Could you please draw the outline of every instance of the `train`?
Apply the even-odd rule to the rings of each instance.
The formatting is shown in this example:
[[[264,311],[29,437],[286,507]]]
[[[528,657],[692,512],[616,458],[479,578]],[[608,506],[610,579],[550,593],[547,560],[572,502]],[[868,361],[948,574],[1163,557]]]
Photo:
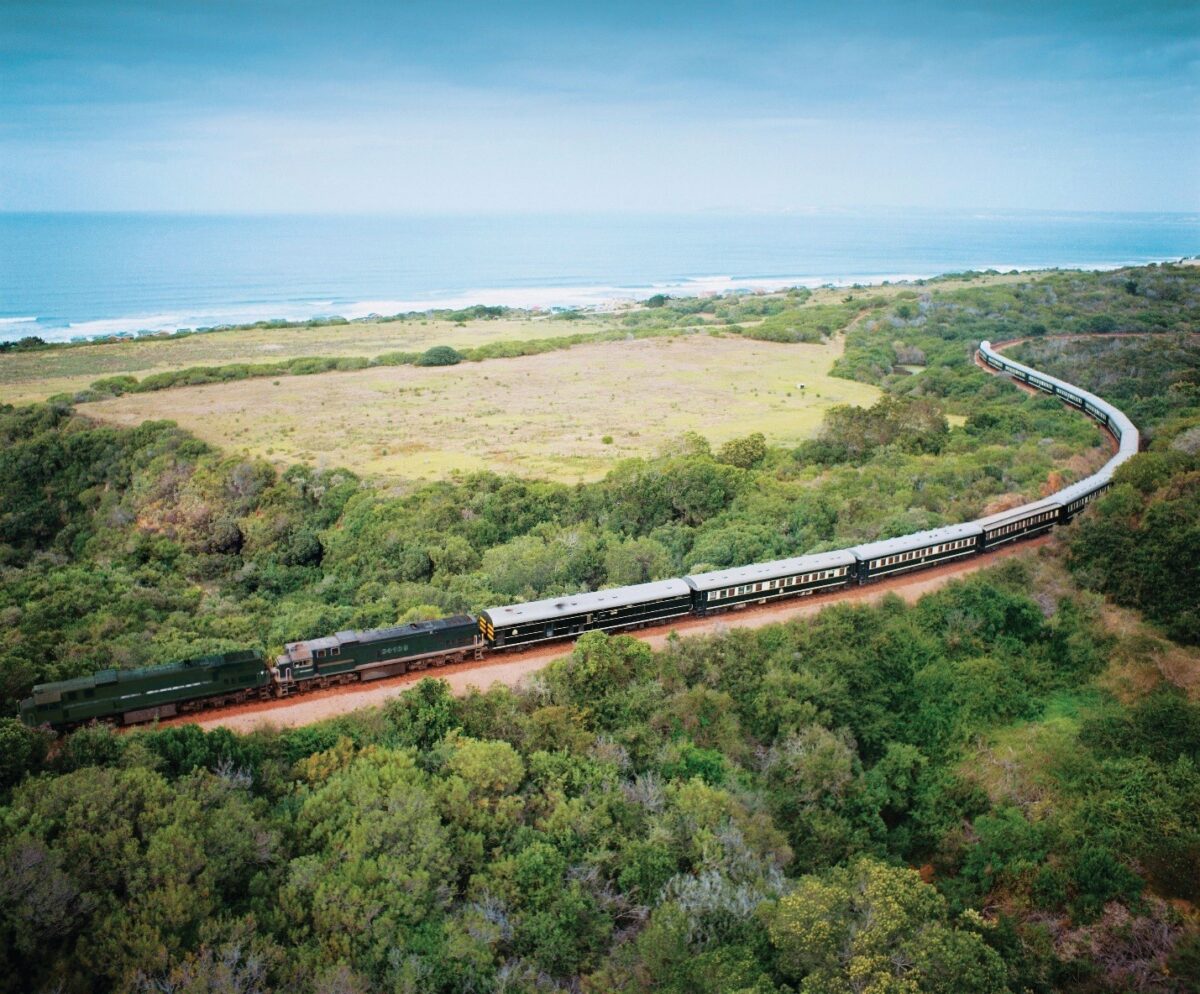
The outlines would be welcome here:
[[[244,649],[137,670],[106,670],[87,677],[35,686],[30,697],[20,703],[20,715],[27,724],[64,731],[93,721],[130,725],[216,707],[289,696],[341,684],[370,681],[541,644],[570,639],[590,630],[618,632],[793,598],[823,594],[987,553],[1007,544],[1040,535],[1069,522],[1110,487],[1115,469],[1139,451],[1139,432],[1125,414],[1096,395],[1007,358],[983,340],[977,348],[978,362],[1080,410],[1110,432],[1118,449],[1099,471],[1041,500],[966,522],[837,550],[633,585],[490,608],[480,612],[368,631],[341,631],[329,636],[287,643],[281,655],[270,660],[258,649]]]

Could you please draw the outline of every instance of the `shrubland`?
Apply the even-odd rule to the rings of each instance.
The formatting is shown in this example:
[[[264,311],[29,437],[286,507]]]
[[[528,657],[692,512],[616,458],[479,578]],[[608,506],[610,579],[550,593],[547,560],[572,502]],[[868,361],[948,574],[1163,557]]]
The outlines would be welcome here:
[[[1194,638],[1195,483],[1194,353],[1189,339],[1115,340],[1112,352],[1046,341],[1028,346],[1143,419],[1152,448],[1123,468],[1112,492],[1049,549],[1015,558],[909,604],[835,605],[802,622],[673,641],[657,653],[629,637],[589,634],[529,686],[453,696],[430,680],[381,708],[302,728],[241,735],[182,726],[123,735],[89,727],[57,740],[0,717],[0,988],[16,991],[355,991],[1042,992],[1192,991],[1200,982],[1196,910],[1200,869],[1200,721],[1196,655],[1167,642]],[[579,487],[481,474],[386,491],[345,471],[297,466],[283,471],[206,446],[169,423],[103,428],[63,403],[0,408],[0,665],[6,714],[35,681],[468,609],[536,596],[811,551],[963,519],[1062,483],[1107,457],[1093,426],[1046,398],[1028,396],[968,364],[972,342],[1061,330],[1195,332],[1199,271],[1150,266],[1111,274],[1043,274],[1001,285],[904,290],[878,305],[849,307],[844,372],[886,387],[876,408],[831,410],[817,438],[785,451],[752,436],[714,448],[699,434]],[[800,293],[760,299],[660,303],[646,314],[765,323],[810,305]],[[1102,593],[1141,609],[1151,625],[1116,631]],[[1118,384],[1100,380],[1116,362],[1133,371]]]
[[[110,666],[130,667],[245,645],[271,645],[351,627],[373,627],[410,619],[838,547],[972,517],[997,500],[1036,495],[1065,459],[1077,453],[1086,462],[1104,458],[1096,429],[1047,401],[1024,396],[977,371],[981,396],[974,422],[951,429],[937,401],[885,397],[873,410],[832,409],[817,439],[784,451],[753,435],[712,451],[702,435],[687,436],[657,458],[624,460],[598,482],[573,486],[474,473],[396,493],[366,486],[350,472],[294,466],[280,474],[267,462],[223,454],[164,421],[123,429],[100,426],[63,405],[0,409],[0,488],[7,497],[0,513],[0,620],[7,634],[0,651],[6,709],[36,682],[75,676]]]
[[[9,796],[0,851],[0,975],[43,989],[252,989],[341,990],[849,991],[862,989],[966,992],[1185,989],[1200,978],[1186,909],[1200,879],[1200,708],[1166,683],[1129,708],[1095,690],[1114,649],[1093,596],[1065,590],[1055,563],[1029,556],[906,605],[894,597],[874,607],[834,606],[803,622],[675,641],[659,653],[627,636],[588,635],[526,690],[493,689],[456,699],[432,679],[380,709],[297,730],[240,736],[188,726],[128,735],[88,728],[69,736],[48,758],[35,746]],[[980,744],[999,729],[1029,727],[1091,695],[1044,756],[1039,797],[1031,800],[1022,781],[989,782]]]

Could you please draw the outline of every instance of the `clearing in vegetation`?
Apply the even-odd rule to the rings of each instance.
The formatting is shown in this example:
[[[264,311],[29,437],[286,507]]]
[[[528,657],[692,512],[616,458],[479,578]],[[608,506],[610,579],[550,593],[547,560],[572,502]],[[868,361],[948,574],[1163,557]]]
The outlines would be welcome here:
[[[773,444],[793,444],[813,435],[827,408],[836,404],[870,405],[881,395],[875,387],[828,376],[842,343],[788,345],[701,334],[686,337],[605,343],[507,360],[440,367],[384,367],[273,380],[256,379],[123,396],[80,407],[91,416],[127,427],[147,420],[168,419],[221,448],[243,449],[282,464],[304,461],[341,466],[375,479],[437,479],[457,470],[483,469],[570,482],[600,478],[618,458],[650,454],[689,430],[699,431],[715,444],[759,430]]]
[[[143,338],[6,354],[0,362],[0,402],[27,403],[42,400],[54,394],[81,391],[100,378],[131,373],[141,379],[146,375],[198,366],[276,362],[304,356],[372,357],[394,351],[423,352],[434,345],[447,344],[457,347],[475,347],[503,340],[530,340],[603,330],[588,320],[565,321],[518,312],[510,317],[461,323],[442,319],[415,317],[404,320],[287,327],[247,328],[174,337],[147,336]]]

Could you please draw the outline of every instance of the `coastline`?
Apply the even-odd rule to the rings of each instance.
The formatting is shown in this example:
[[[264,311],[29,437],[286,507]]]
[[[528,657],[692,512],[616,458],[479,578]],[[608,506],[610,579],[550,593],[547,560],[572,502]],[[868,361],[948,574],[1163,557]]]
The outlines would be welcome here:
[[[498,307],[534,313],[579,310],[602,313],[626,308],[657,294],[680,297],[767,293],[794,287],[813,289],[915,284],[956,275],[952,270],[935,273],[890,273],[745,277],[710,275],[632,285],[592,284],[494,287],[431,293],[410,297],[341,301],[324,299],[300,300],[289,303],[251,303],[154,314],[137,314],[44,325],[37,315],[0,316],[0,342],[12,342],[34,335],[51,345],[84,344],[187,332],[227,331],[253,327],[258,323],[361,322],[481,307]],[[1058,271],[1110,271],[1128,266],[1183,261],[1172,258],[1141,261],[1029,266],[1000,264],[962,271],[988,275]]]

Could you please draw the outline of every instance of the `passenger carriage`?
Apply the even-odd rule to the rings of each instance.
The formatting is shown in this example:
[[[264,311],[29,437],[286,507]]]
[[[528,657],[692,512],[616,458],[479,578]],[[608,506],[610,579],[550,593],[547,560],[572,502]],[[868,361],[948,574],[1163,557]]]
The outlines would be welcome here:
[[[1111,472],[1106,469],[1057,492],[1055,497],[1063,505],[1062,519],[1065,524],[1107,491],[1111,485]]]
[[[1013,541],[1029,537],[1049,531],[1062,520],[1062,503],[1056,498],[1048,498],[990,515],[976,521],[982,530],[981,551],[988,551]]]
[[[492,608],[481,612],[478,625],[483,638],[495,648],[509,648],[567,638],[592,630],[614,630],[651,624],[690,614],[692,609],[692,588],[680,578],[551,598],[513,606]]]
[[[694,592],[693,599],[696,612],[701,615],[743,606],[748,603],[761,603],[790,596],[803,596],[847,586],[856,579],[858,560],[847,549],[685,576],[684,580]]]
[[[848,549],[859,561],[858,578],[860,583],[970,556],[979,551],[982,530],[975,522],[949,526],[861,545]]]

